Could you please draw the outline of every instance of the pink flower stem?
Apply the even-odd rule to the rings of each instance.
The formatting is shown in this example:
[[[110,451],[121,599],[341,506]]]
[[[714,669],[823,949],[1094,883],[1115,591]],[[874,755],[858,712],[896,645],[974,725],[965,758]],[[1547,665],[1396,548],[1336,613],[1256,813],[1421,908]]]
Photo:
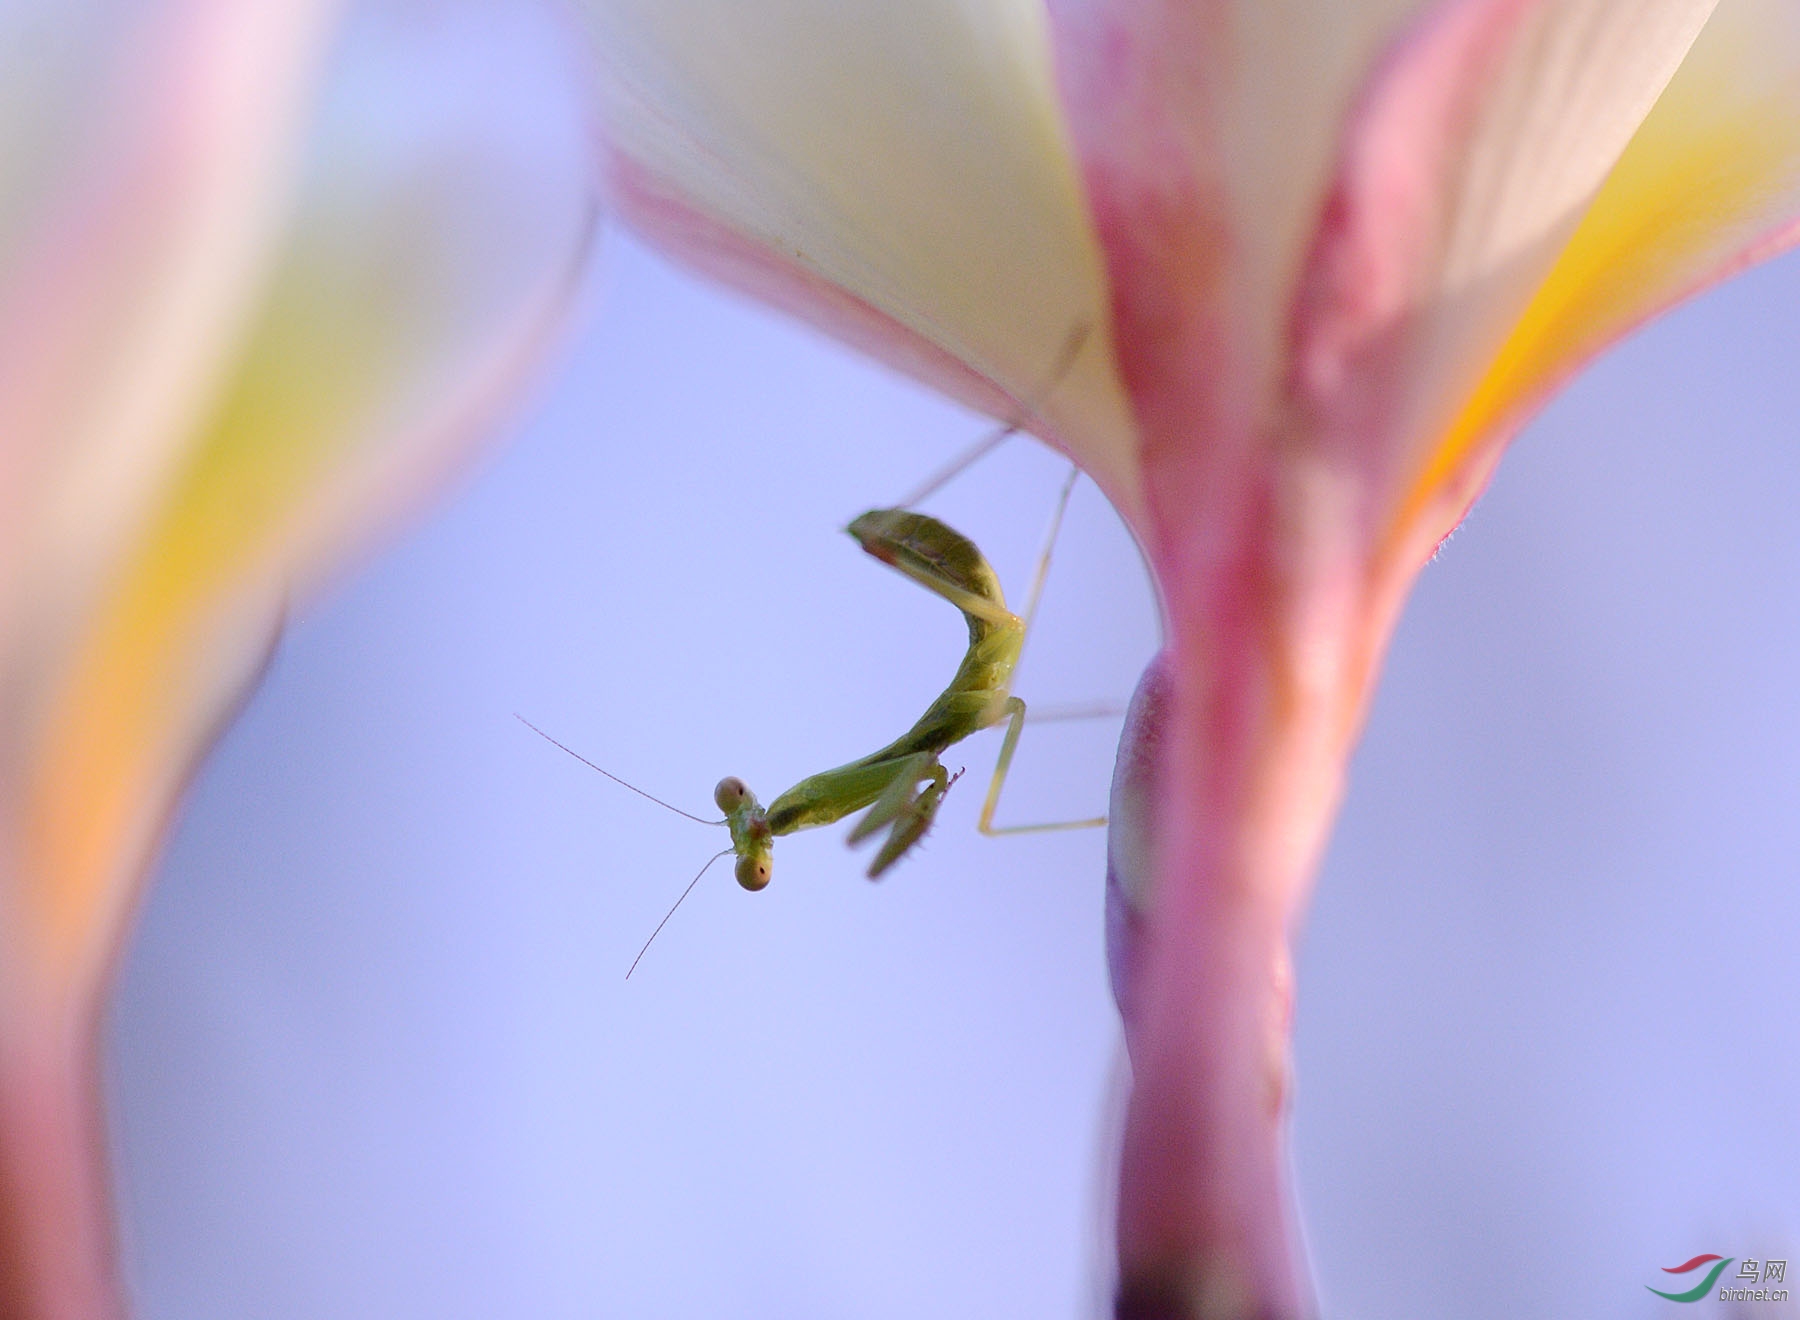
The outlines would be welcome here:
[[[1119,1230],[1120,1320],[1297,1320],[1314,1312],[1295,1242],[1285,1146],[1292,994],[1291,938],[1341,794],[1344,765],[1360,725],[1376,652],[1390,612],[1358,587],[1355,558],[1293,554],[1292,520],[1261,514],[1283,502],[1252,500],[1241,535],[1207,539],[1200,555],[1165,572],[1174,641],[1141,688],[1126,737],[1149,740],[1155,756],[1123,752],[1121,778],[1138,775],[1150,879],[1132,896],[1133,916],[1114,919],[1114,960],[1134,1078],[1122,1156]]]
[[[13,1013],[0,1026],[0,1320],[118,1320],[125,1312],[118,1273],[98,1085],[98,1048],[93,1024],[61,1014]],[[17,998],[1,1012],[20,1008]]]

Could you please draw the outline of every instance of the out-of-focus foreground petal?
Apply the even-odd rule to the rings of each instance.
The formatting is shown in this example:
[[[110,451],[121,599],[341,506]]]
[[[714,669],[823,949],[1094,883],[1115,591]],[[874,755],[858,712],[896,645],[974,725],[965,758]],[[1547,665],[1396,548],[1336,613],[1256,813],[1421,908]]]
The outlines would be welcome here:
[[[896,7],[797,0],[747,6],[728,0],[579,0],[600,57],[612,206],[659,244],[718,277],[774,302],[998,417],[1034,411],[1031,428],[1076,456],[1113,501],[1127,513],[1141,509],[1133,425],[1111,367],[1107,294],[1085,203],[1067,148],[1051,70],[1046,16],[1037,0],[928,0]],[[1063,380],[1052,380],[1072,334],[1086,331],[1084,347]]]
[[[1292,928],[1303,906],[1396,613],[1428,553],[1468,507],[1522,419],[1583,359],[1665,304],[1793,239],[1800,165],[1800,19],[1786,1],[1634,0],[1380,0],[1272,5],[1253,0],[935,2],[889,18],[880,6],[585,0],[607,72],[614,187],[628,216],[671,249],[1001,413],[1035,394],[1068,320],[1096,318],[1095,348],[1043,409],[1051,438],[1092,469],[1150,551],[1166,608],[1170,643],[1134,706],[1115,801],[1112,949],[1135,1075],[1119,1199],[1122,1315],[1298,1316],[1311,1308],[1291,1243],[1283,1154]]]
[[[73,4],[62,22],[37,5],[16,35],[65,61],[25,102],[11,97],[0,196],[0,630],[0,1206],[0,1313],[99,1317],[117,1307],[93,1081],[95,1014],[143,872],[190,768],[261,667],[289,606],[385,519],[416,499],[494,418],[558,323],[592,232],[579,94],[542,14],[508,20],[528,57],[459,64],[446,34],[466,5],[433,13],[367,4],[345,25],[340,3],[175,0],[156,6]]]

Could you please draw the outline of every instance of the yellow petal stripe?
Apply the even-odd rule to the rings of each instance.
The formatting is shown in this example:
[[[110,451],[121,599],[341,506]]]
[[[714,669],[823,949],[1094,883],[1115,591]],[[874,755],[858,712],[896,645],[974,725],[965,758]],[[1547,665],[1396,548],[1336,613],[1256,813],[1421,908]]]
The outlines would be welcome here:
[[[1583,361],[1643,320],[1759,253],[1756,248],[1800,217],[1800,9],[1787,0],[1724,0],[1593,201],[1586,215],[1478,386],[1407,494],[1392,532],[1404,538],[1412,522],[1464,465],[1479,460],[1483,440],[1499,434]]]
[[[55,683],[29,731],[22,873],[49,974],[75,982],[105,964],[135,882],[181,782],[262,661],[295,592],[302,592],[342,560],[383,516],[412,503],[481,431],[561,319],[593,225],[574,86],[568,86],[566,128],[549,151],[539,111],[512,105],[500,79],[432,95],[433,67],[363,61],[339,76],[296,212],[223,387],[122,549],[79,633],[52,667]],[[370,123],[365,79],[405,70],[425,88],[415,106],[390,92],[387,119]],[[461,132],[461,105],[475,106],[485,132],[473,139]]]

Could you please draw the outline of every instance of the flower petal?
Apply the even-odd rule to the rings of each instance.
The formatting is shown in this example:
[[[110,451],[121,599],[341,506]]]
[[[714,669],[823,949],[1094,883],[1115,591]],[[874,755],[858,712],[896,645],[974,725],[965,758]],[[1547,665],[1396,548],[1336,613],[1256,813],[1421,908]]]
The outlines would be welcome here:
[[[1032,426],[1076,456],[1122,509],[1140,507],[1133,430],[1110,366],[1108,301],[1080,187],[1063,140],[1042,8],[1029,0],[937,0],[897,7],[853,6],[818,0],[752,6],[703,0],[584,0],[603,64],[614,200],[626,217],[676,254],[817,322],[998,416],[1032,404],[1044,422]],[[1085,329],[1088,343],[1063,382],[1049,380],[1073,332]]]
[[[156,473],[180,450],[185,430],[224,371],[224,353],[253,295],[317,63],[319,38],[336,5],[309,0],[245,7],[218,0],[136,7],[78,0],[68,5],[9,6],[2,19],[5,117],[0,129],[0,1207],[0,1312],[95,1316],[121,1313],[109,1230],[92,1036],[102,969],[94,948],[111,946],[127,892],[120,886],[81,957],[50,947],[53,895],[34,866],[34,824],[25,819],[45,705],[84,613],[94,605],[108,555],[152,501]],[[75,507],[82,472],[91,497]]]
[[[26,636],[42,648],[74,626],[101,569],[153,495],[158,473],[171,462],[220,379],[265,265],[335,0],[238,7],[223,0],[189,0],[148,15],[116,15],[93,5],[75,7],[84,24],[45,21],[25,49],[50,44],[65,75],[33,85],[50,99],[33,142],[12,129],[5,180],[8,235],[16,244],[0,255],[0,631],[0,680],[9,700],[32,702],[35,682],[18,647]],[[85,99],[62,94],[84,72],[98,83]],[[73,149],[72,159],[43,160],[59,147]]]
[[[196,756],[255,675],[293,594],[315,583],[355,538],[461,449],[539,346],[567,296],[593,226],[580,102],[554,27],[512,7],[503,26],[486,6],[482,65],[456,59],[459,7],[364,9],[341,46],[322,115],[312,113],[336,0],[173,0],[154,6],[78,3],[7,11],[1,66],[48,49],[49,65],[2,90],[43,114],[0,127],[0,555],[0,1312],[37,1315],[121,1315],[109,1222],[94,1043],[101,990],[157,835]]]
[[[1408,492],[1412,504],[1421,503],[1476,451],[1483,440],[1517,426],[1582,363],[1643,321],[1711,284],[1800,241],[1800,10],[1785,0],[1724,0],[1586,212],[1587,213]]]
[[[1186,1314],[1298,1314],[1308,1307],[1293,1268],[1281,1151],[1290,975],[1287,942],[1313,876],[1392,620],[1424,554],[1465,506],[1473,487],[1446,481],[1456,495],[1392,532],[1435,445],[1547,275],[1700,31],[1711,2],[1456,0],[1423,9],[1334,113],[1323,99],[1325,123],[1347,122],[1310,198],[1300,168],[1278,187],[1256,180],[1254,111],[1233,98],[1244,39],[1232,13],[1175,4],[1085,7],[1057,30],[1071,112],[1114,294],[1116,347],[1143,438],[1151,548],[1170,613],[1172,650],[1155,738],[1156,809],[1139,815],[1152,836],[1114,848],[1112,948],[1135,1074],[1120,1200],[1121,1305]],[[1280,197],[1299,216],[1258,213],[1255,197]],[[1147,730],[1136,724],[1124,755],[1137,767]],[[1133,853],[1153,859],[1154,885],[1129,865]]]
[[[593,223],[575,82],[553,53],[554,30],[523,15],[478,71],[457,63],[443,29],[455,13],[429,21],[368,19],[352,28],[318,118],[291,219],[279,234],[259,297],[199,414],[134,493],[143,510],[115,530],[114,548],[79,598],[88,603],[60,643],[32,656],[40,680],[19,759],[25,809],[21,867],[55,967],[80,984],[110,956],[127,895],[191,761],[258,668],[294,594],[307,590],[381,517],[410,502],[490,420],[565,309]],[[546,121],[564,124],[561,138],[545,142]]]
[[[1280,314],[1305,257],[1319,198],[1325,193],[1340,124],[1374,58],[1419,6],[1418,0],[1362,0],[1353,4],[1273,5],[1252,0],[1199,4],[1165,2],[1129,5],[1082,0],[1050,0],[1060,84],[1094,212],[1106,241],[1111,278],[1162,279],[1159,289],[1115,288],[1115,307],[1126,315],[1141,301],[1151,317],[1184,318],[1164,299],[1207,304],[1209,318],[1231,328],[1209,351],[1217,375],[1234,376],[1239,391],[1267,396],[1276,382],[1286,328]],[[1146,259],[1159,251],[1166,259],[1155,278]]]
[[[1652,5],[1596,0],[1554,4],[1496,0],[1459,0],[1431,11],[1385,59],[1353,115],[1296,306],[1289,382],[1298,423],[1369,488],[1372,542],[1394,534],[1383,523],[1408,505],[1404,495],[1561,250],[1645,115],[1672,77],[1712,8],[1712,0],[1672,0]],[[1442,513],[1408,537],[1413,563],[1447,531],[1472,494],[1459,488]]]

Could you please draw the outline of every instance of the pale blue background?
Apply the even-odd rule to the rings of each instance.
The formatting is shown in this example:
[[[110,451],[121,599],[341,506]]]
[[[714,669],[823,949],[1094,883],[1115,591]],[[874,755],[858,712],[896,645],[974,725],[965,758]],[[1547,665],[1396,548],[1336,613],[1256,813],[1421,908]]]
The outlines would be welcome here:
[[[491,460],[438,512],[297,620],[264,685],[196,782],[123,974],[109,1051],[127,1267],[143,1320],[255,1317],[1080,1317],[1102,1297],[1117,1028],[1101,961],[1099,835],[983,841],[970,826],[998,739],[980,739],[927,847],[873,887],[835,829],[781,841],[772,888],[746,896],[715,868],[626,985],[635,950],[719,838],[606,783],[518,725],[516,710],[645,788],[702,811],[720,774],[739,773],[763,794],[885,741],[919,712],[957,659],[961,623],[947,607],[861,556],[836,529],[862,508],[893,501],[985,424],[609,235],[572,347]],[[1694,1253],[1789,1257],[1800,1284],[1800,889],[1800,517],[1800,265],[1787,260],[1710,296],[1605,359],[1525,434],[1469,522],[1424,576],[1397,638],[1301,950],[1295,1164],[1320,1291],[1332,1319],[1684,1316],[1642,1288]],[[1150,594],[1131,543],[1089,485],[1079,490],[1018,689],[1030,702],[1125,698],[1156,641]],[[1026,579],[1061,467],[1020,441],[945,492],[935,509],[977,538],[1013,585]],[[1008,813],[1089,814],[1103,803],[1114,726],[1030,730]],[[532,59],[542,26],[487,36],[465,4],[464,73]]]

